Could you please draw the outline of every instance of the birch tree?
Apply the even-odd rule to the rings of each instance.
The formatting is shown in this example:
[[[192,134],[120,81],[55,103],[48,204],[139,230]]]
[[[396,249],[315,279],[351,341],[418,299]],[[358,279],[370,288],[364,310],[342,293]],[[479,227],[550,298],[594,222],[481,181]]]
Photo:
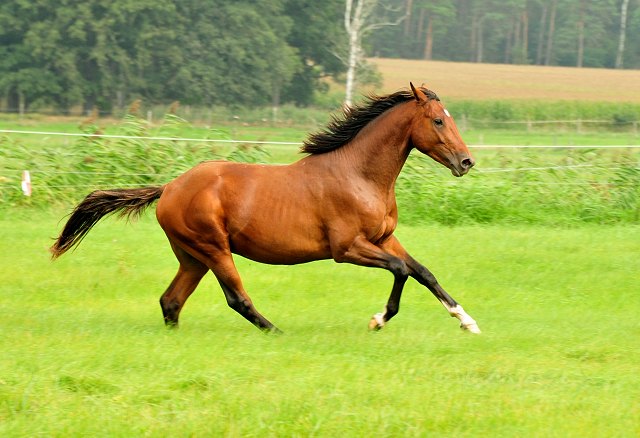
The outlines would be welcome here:
[[[618,51],[616,59],[615,68],[618,69],[623,69],[623,55],[625,40],[626,33],[627,11],[629,0],[623,0],[621,8],[621,15],[620,34],[619,38]]]
[[[345,103],[346,107],[351,105],[354,91],[356,87],[357,77],[357,71],[365,54],[361,46],[363,36],[375,29],[383,26],[399,24],[406,16],[403,16],[394,21],[387,21],[381,16],[377,21],[374,12],[381,7],[382,9],[392,13],[398,11],[389,8],[389,5],[385,4],[380,0],[346,0],[344,23],[345,28],[348,38],[348,56],[345,63],[347,67],[346,82]]]

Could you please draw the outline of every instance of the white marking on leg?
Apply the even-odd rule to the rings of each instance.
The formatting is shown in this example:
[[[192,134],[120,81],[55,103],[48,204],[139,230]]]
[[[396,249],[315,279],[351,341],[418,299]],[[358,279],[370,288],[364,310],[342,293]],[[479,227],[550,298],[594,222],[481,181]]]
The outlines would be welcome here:
[[[386,319],[387,307],[385,304],[385,308],[384,312],[375,314],[372,318],[372,321],[369,326],[371,330],[378,329],[380,329],[385,326],[386,322]],[[376,325],[372,325],[374,320]]]
[[[374,318],[380,328],[384,327],[385,323],[386,323],[385,318],[383,313],[379,313],[375,314],[373,318]]]
[[[475,320],[468,315],[459,304],[454,307],[449,306],[445,301],[441,301],[444,306],[451,315],[457,317],[460,321],[460,326],[462,330],[467,330],[472,333],[481,333],[481,332]]]

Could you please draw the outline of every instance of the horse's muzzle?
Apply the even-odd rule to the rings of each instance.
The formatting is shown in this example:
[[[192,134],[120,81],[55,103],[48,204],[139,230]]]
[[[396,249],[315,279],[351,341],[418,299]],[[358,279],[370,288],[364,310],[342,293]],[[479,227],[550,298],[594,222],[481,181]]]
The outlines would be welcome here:
[[[457,164],[452,163],[450,168],[453,175],[457,177],[460,177],[468,173],[470,169],[474,166],[475,162],[473,158],[469,157],[463,159]]]

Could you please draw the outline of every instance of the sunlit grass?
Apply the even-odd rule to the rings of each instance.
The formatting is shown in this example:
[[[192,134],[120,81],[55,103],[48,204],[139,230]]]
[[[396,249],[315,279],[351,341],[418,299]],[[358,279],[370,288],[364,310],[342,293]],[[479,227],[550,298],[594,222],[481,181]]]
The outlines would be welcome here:
[[[5,211],[0,216],[0,263],[2,324],[0,328],[0,436],[328,436],[558,436],[637,436],[640,432],[640,375],[637,371],[640,300],[640,228],[634,226],[563,229],[494,226],[430,227],[400,227],[396,234],[410,252],[431,269],[443,285],[480,324],[482,336],[465,336],[432,295],[412,280],[407,283],[399,315],[377,334],[366,331],[369,318],[384,307],[393,280],[387,272],[325,261],[290,267],[261,265],[238,257],[236,261],[245,285],[259,310],[286,333],[282,336],[265,336],[228,307],[214,277],[207,275],[182,312],[180,330],[166,331],[157,300],[174,275],[178,265],[151,213],[133,227],[109,219],[98,225],[76,251],[51,264],[45,249],[59,228],[61,212]]]

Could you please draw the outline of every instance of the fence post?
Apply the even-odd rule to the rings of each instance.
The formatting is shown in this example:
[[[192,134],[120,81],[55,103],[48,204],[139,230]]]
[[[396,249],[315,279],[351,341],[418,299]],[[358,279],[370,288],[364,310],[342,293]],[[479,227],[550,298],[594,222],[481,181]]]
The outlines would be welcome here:
[[[633,133],[635,137],[638,137],[638,123],[639,122],[635,121],[632,123],[633,129]]]
[[[527,120],[526,127],[527,125],[527,133],[531,133],[532,128],[532,124],[530,120]]]
[[[153,111],[149,110],[147,112],[147,121],[149,126],[151,126],[152,122],[152,112]]]
[[[462,133],[466,133],[467,125],[466,115],[464,114],[462,114],[461,125],[461,131]]]
[[[583,120],[579,119],[577,120],[576,121],[576,129],[578,134],[582,133],[581,132],[581,125],[582,121]]]
[[[483,145],[483,134],[479,134],[479,145]]]

